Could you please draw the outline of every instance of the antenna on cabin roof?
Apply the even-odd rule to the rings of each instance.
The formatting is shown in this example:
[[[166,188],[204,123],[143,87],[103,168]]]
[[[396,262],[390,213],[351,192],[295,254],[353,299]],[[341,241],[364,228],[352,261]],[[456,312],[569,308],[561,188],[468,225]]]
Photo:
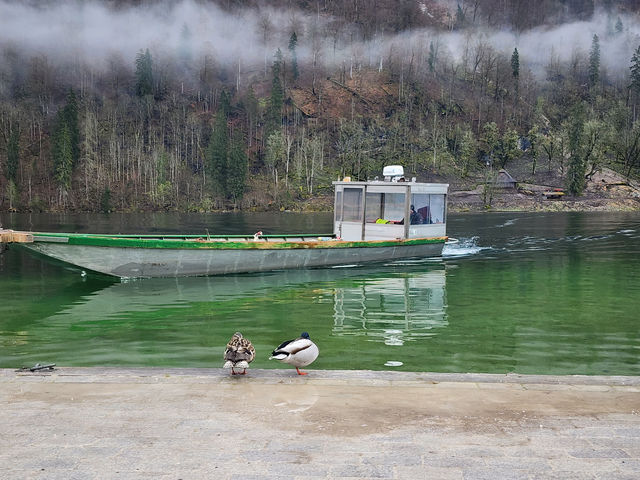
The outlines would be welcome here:
[[[402,166],[398,165],[392,165],[383,167],[383,175],[385,181],[397,182],[404,178],[404,170]]]

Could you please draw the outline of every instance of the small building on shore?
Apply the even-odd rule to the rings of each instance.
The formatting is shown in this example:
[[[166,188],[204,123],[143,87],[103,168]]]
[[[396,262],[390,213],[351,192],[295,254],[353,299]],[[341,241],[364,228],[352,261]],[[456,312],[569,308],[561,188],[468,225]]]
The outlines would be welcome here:
[[[517,183],[515,179],[505,170],[501,169],[496,177],[494,181],[494,187],[498,188],[509,189],[517,189]]]

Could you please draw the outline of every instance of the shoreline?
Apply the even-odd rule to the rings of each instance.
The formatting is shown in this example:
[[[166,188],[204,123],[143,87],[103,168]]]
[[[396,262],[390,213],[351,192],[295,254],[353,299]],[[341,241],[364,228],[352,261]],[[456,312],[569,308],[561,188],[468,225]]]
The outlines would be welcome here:
[[[470,202],[460,201],[449,201],[449,213],[513,212],[526,212],[530,213],[541,212],[640,212],[640,199],[631,198],[621,199],[612,199],[592,198],[585,200],[561,199],[563,200],[547,200],[533,199],[525,203],[510,201],[507,197],[505,200],[498,198],[491,206],[485,207],[481,201]]]
[[[599,211],[622,212],[640,212],[640,183],[626,178],[610,169],[604,168],[588,179],[583,194],[577,197],[565,195],[561,189],[549,185],[562,184],[559,178],[541,178],[530,180],[545,183],[536,183],[518,182],[513,186],[506,188],[494,186],[485,191],[485,182],[480,178],[476,178],[464,185],[460,183],[460,178],[446,177],[431,179],[436,182],[449,184],[448,202],[448,211],[452,213],[477,212],[586,212]],[[273,203],[257,205],[242,209],[224,209],[193,211],[189,209],[172,208],[166,209],[149,209],[145,208],[114,210],[107,212],[70,209],[64,210],[48,210],[37,213],[89,213],[98,214],[121,213],[159,213],[164,212],[193,213],[231,213],[236,212],[247,213],[270,212],[329,213],[333,211],[334,194],[327,194],[313,197],[295,202],[286,209]],[[35,213],[27,210],[23,211],[3,209],[0,213]],[[550,192],[561,191],[560,197],[547,198]]]
[[[640,196],[634,197],[604,198],[606,197],[570,198],[552,200],[526,196],[520,193],[500,193],[495,196],[490,206],[485,206],[480,194],[461,191],[449,193],[448,213],[516,212],[613,212],[640,212]],[[31,213],[54,214],[77,214],[86,213],[100,215],[131,213],[211,213],[260,213],[265,212],[310,213],[331,213],[332,209],[320,196],[318,201],[300,203],[296,209],[260,209],[256,208],[231,210],[224,209],[198,212],[177,209],[173,210],[115,210],[107,213],[98,211],[70,210],[33,211],[7,210],[0,210],[1,214],[27,214]],[[333,196],[325,198],[331,200]]]

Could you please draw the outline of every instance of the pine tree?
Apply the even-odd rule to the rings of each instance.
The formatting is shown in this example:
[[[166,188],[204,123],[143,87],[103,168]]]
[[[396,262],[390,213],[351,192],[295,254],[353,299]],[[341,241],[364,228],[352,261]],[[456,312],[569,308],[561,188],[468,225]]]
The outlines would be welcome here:
[[[242,102],[247,121],[248,141],[249,146],[251,146],[254,137],[254,133],[257,129],[259,108],[258,107],[258,101],[252,86],[250,86]]]
[[[631,87],[635,92],[640,94],[640,46],[638,46],[635,51],[632,57],[630,69]]]
[[[585,186],[585,180],[586,166],[582,149],[584,126],[584,116],[585,118],[584,108],[581,104],[577,104],[571,110],[567,126],[566,125],[570,157],[566,180],[567,191],[573,195],[581,195]]]
[[[600,72],[600,48],[598,35],[594,33],[592,41],[592,46],[590,51],[589,60],[589,84],[591,88],[595,88],[599,82]]]
[[[205,170],[210,180],[210,187],[213,192],[224,195],[226,191],[227,162],[228,144],[227,120],[222,110],[219,110],[216,116],[213,130],[207,150]]]
[[[224,88],[219,95],[219,110],[221,110],[225,117],[225,118],[229,118],[232,109],[231,104],[231,98],[228,92]]]
[[[292,74],[294,82],[298,79],[299,75],[297,57],[296,49],[297,45],[297,36],[295,30],[290,37],[288,48],[290,52],[291,56],[292,68]]]
[[[235,204],[242,197],[246,187],[246,180],[248,163],[248,159],[245,150],[243,140],[240,135],[235,134],[231,142],[228,153],[228,166],[226,188],[226,194],[233,199]]]
[[[621,34],[623,31],[623,24],[620,17],[618,17],[615,26],[615,30],[616,34]]]
[[[519,89],[519,69],[520,71],[519,54],[517,48],[514,49],[511,59],[512,75],[514,79],[515,91],[515,97],[517,101]]]
[[[433,41],[430,41],[429,49],[428,62],[429,71],[434,73],[436,64],[437,58],[437,49],[434,45]]]
[[[517,49],[518,48],[514,48],[511,59],[512,75],[516,81],[517,82],[519,75],[520,64],[519,63],[519,53]]]
[[[78,116],[78,104],[76,96],[73,90],[71,89],[67,97],[67,101],[62,114],[63,120],[69,130],[70,141],[71,145],[73,166],[77,165],[80,157],[80,132]]]
[[[77,100],[73,90],[70,90],[67,99],[67,103],[57,114],[52,136],[52,152],[54,168],[54,177],[60,188],[64,191],[68,191],[71,186],[71,180],[74,166],[76,165],[80,157],[80,134],[78,116],[78,109]]]
[[[73,162],[73,150],[71,144],[71,136],[69,127],[60,117],[62,117],[59,112],[59,121],[60,125],[54,137],[54,168],[55,170],[54,177],[59,187],[64,191],[68,191],[71,186],[71,181]]]
[[[153,64],[152,57],[148,49],[144,52],[140,51],[136,57],[136,69],[135,73],[136,83],[135,90],[136,88],[136,95],[142,97],[153,94],[154,87],[153,70]]]
[[[273,77],[278,77],[279,79],[282,72],[283,56],[280,48],[278,48],[275,53],[274,56],[274,61],[272,65],[272,73]]]
[[[282,122],[282,109],[284,102],[284,92],[280,76],[281,71],[282,55],[280,49],[277,49],[276,56],[272,68],[272,87],[269,104],[267,123],[267,131],[269,133],[280,127]]]

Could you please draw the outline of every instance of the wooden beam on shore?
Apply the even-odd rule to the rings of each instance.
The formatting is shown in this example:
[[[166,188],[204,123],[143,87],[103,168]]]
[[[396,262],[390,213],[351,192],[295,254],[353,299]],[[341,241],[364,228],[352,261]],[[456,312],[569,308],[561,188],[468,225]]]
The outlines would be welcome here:
[[[28,232],[17,231],[6,229],[0,229],[0,243],[33,243],[33,237],[32,233]]]

